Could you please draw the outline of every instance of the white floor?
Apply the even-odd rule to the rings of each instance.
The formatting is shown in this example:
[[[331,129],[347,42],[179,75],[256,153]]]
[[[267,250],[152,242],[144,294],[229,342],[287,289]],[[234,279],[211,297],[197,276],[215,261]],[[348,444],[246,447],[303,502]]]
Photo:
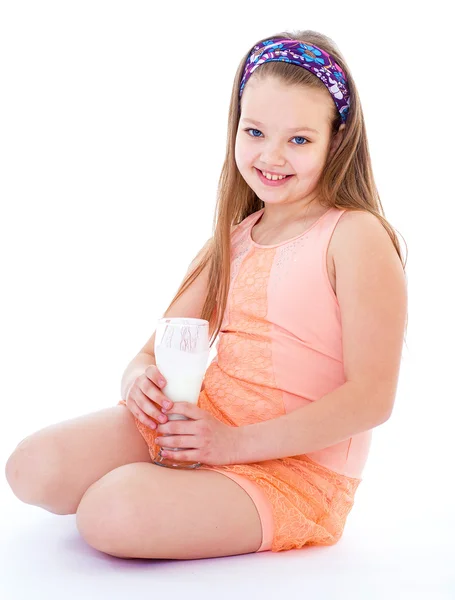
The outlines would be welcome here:
[[[269,552],[211,559],[187,561],[157,560],[125,560],[108,556],[89,547],[77,532],[74,515],[59,516],[19,502],[3,480],[0,485],[2,508],[0,516],[0,600],[104,599],[137,598],[163,600],[216,599],[249,598],[272,599],[288,597],[335,600],[342,598],[353,600],[405,599],[446,600],[455,598],[454,553],[450,538],[454,531],[453,502],[441,473],[434,469],[429,473],[424,460],[422,464],[429,483],[423,487],[416,473],[407,469],[405,478],[387,476],[387,490],[381,484],[388,465],[383,456],[379,465],[373,458],[357,494],[356,503],[349,516],[343,537],[336,546],[323,548],[314,547],[278,553]],[[400,472],[400,462],[394,461],[395,473]]]

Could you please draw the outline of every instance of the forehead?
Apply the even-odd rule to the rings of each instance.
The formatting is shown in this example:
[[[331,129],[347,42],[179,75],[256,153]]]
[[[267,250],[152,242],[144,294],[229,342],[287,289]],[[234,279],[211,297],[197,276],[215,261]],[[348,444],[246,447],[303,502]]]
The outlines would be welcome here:
[[[328,90],[299,86],[291,86],[282,82],[275,78],[268,77],[263,80],[255,80],[252,76],[245,86],[241,99],[241,120],[247,117],[261,122],[273,128],[288,129],[304,126],[310,127],[320,131],[329,123],[333,113],[333,103]]]

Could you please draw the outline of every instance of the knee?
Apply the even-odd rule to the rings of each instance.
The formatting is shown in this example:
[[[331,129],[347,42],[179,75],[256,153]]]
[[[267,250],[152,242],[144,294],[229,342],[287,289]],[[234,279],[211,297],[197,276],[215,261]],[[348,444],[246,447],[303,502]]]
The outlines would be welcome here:
[[[7,461],[5,468],[5,475],[8,483],[16,497],[25,503],[42,507],[53,512],[58,512],[48,508],[61,479],[61,464],[55,444],[51,439],[33,433],[20,442]]]
[[[76,513],[76,527],[83,539],[96,550],[121,558],[131,558],[127,550],[131,543],[131,539],[136,540],[140,537],[143,524],[139,517],[137,508],[131,497],[132,492],[131,487],[124,483],[125,472],[134,469],[134,465],[125,465],[110,472],[94,483],[87,489],[78,506]]]
[[[116,500],[106,498],[102,492],[102,482],[101,480],[94,483],[85,493],[80,502],[76,512],[76,527],[80,535],[90,546],[104,553],[113,554],[112,550],[118,541],[118,528],[120,524],[117,514],[113,505],[117,504]]]

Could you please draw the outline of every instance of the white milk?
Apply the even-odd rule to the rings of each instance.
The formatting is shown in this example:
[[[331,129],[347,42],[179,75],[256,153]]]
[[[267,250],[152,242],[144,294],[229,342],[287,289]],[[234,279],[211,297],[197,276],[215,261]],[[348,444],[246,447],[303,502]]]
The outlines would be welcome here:
[[[165,378],[167,383],[162,390],[165,396],[174,402],[179,402],[183,401],[195,404],[197,404],[206,368],[210,350],[197,353],[182,351],[158,345],[155,349],[156,364],[159,370]],[[168,420],[185,420],[186,416],[175,414],[168,414]]]

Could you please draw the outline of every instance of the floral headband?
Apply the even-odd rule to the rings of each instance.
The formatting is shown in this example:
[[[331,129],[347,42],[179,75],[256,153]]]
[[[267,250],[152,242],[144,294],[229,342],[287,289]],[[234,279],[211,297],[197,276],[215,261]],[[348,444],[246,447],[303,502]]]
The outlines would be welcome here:
[[[281,61],[292,63],[307,69],[318,77],[325,85],[330,93],[341,116],[344,123],[347,119],[350,102],[350,97],[346,75],[331,55],[316,46],[304,43],[298,40],[283,38],[274,38],[259,43],[253,47],[246,62],[240,86],[239,103],[246,83],[251,75],[258,66],[266,62]]]

